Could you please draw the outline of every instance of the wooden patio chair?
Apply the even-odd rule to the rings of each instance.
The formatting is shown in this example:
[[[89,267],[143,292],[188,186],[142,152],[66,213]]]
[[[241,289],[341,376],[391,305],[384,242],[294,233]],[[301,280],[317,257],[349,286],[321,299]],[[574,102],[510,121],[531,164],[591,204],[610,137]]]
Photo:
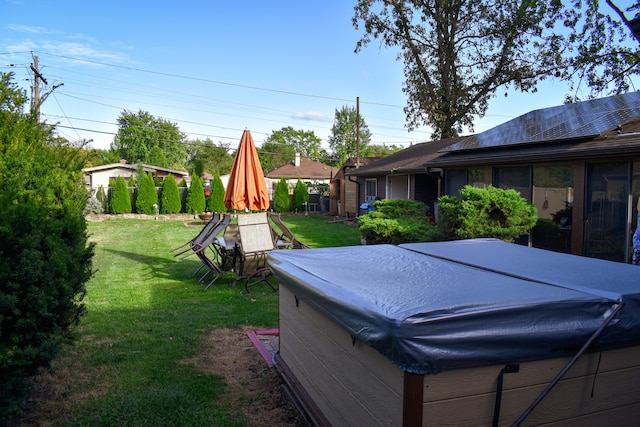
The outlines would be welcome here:
[[[245,288],[249,293],[249,288],[263,282],[268,284],[274,292],[276,288],[269,280],[271,272],[267,264],[267,257],[268,253],[276,248],[274,243],[267,212],[253,214],[242,214],[238,215],[238,226],[239,242],[237,246],[237,254],[234,268],[236,275],[233,285],[234,287],[238,281],[245,281]]]

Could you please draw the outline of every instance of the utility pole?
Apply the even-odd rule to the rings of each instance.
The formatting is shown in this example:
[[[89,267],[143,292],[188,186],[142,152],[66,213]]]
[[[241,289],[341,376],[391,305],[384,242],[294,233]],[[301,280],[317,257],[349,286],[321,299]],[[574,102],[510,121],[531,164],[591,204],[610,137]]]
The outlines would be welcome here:
[[[46,86],[48,83],[47,81],[40,72],[38,66],[38,56],[32,54],[33,62],[30,67],[34,74],[34,80],[32,98],[31,110],[35,115],[37,122],[40,122],[40,92],[39,83],[40,79]]]
[[[359,168],[360,164],[360,139],[359,124],[360,120],[359,105],[359,95],[356,99],[356,169]]]

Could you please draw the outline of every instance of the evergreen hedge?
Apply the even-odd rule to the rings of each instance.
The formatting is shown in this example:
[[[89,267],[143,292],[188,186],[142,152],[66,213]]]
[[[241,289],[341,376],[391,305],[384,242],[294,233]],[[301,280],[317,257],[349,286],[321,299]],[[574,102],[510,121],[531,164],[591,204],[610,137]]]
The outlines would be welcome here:
[[[21,112],[26,101],[11,80],[11,75],[0,73],[0,425],[9,425],[9,420],[19,412],[21,403],[27,391],[28,380],[39,368],[49,366],[65,342],[70,342],[74,335],[73,331],[85,309],[82,302],[85,292],[85,284],[92,274],[93,245],[89,243],[83,209],[88,195],[82,184],[83,150],[57,146],[51,140],[50,131],[29,115]],[[16,108],[10,107],[14,101]]]
[[[358,224],[363,237],[368,244],[377,244],[388,243],[395,244],[413,242],[440,240],[441,231],[431,223],[428,215],[429,211],[427,205],[419,201],[407,199],[395,199],[393,200],[379,200],[374,202],[374,210],[358,217]]]
[[[289,212],[291,207],[291,200],[289,196],[288,185],[286,180],[283,176],[279,181],[276,187],[273,198],[273,209],[275,212],[282,213]]]
[[[186,205],[186,209],[187,213],[192,214],[196,214],[204,212],[206,207],[206,202],[204,194],[204,188],[203,183],[201,178],[197,176],[193,176],[187,195]]]
[[[534,205],[530,204],[515,189],[502,189],[491,186],[484,188],[478,188],[466,185],[460,192],[460,197],[444,196],[440,198],[439,224],[447,238],[456,239],[491,237],[512,242],[520,236],[528,233],[530,229],[536,225],[537,219],[537,210]]]
[[[114,186],[110,203],[110,212],[114,214],[118,214],[131,213],[132,209],[131,200],[131,196],[128,189],[127,185],[123,177],[119,176],[116,180]]]
[[[136,200],[136,212],[139,214],[154,215],[156,211],[156,207],[153,205],[157,205],[158,201],[158,197],[156,187],[152,175],[143,173],[142,175],[138,177],[138,192]]]
[[[216,174],[211,184],[211,192],[208,201],[207,212],[213,212],[224,213],[227,209],[224,203],[224,199],[225,189],[219,174]]]
[[[305,211],[306,205],[309,201],[310,196],[309,195],[307,187],[299,178],[294,188],[292,199],[292,209],[295,211],[301,212]]]
[[[164,214],[176,214],[180,212],[181,206],[180,196],[177,184],[174,176],[170,174],[163,181],[160,200],[160,212]]]

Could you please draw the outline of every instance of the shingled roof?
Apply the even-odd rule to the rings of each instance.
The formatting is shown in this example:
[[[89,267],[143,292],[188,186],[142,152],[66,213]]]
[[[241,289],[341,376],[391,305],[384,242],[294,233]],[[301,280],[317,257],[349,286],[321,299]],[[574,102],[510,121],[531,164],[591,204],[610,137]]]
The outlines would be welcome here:
[[[405,149],[394,153],[359,168],[347,171],[346,175],[358,176],[359,175],[365,175],[369,176],[393,173],[426,173],[425,163],[442,155],[441,150],[451,145],[462,141],[469,137],[463,136],[416,144]]]
[[[283,165],[270,170],[265,173],[265,177],[273,179],[279,179],[284,177],[286,179],[317,179],[328,180],[336,173],[337,168],[314,161],[307,158],[301,157],[299,166],[295,166],[295,161],[292,161]]]

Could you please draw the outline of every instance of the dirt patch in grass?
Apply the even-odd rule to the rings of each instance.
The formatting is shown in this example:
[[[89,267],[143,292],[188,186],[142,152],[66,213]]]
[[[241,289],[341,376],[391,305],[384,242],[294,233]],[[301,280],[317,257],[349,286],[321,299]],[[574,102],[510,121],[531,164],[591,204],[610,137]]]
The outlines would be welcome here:
[[[246,330],[236,329],[218,329],[207,333],[201,353],[180,362],[191,365],[208,374],[222,376],[226,384],[223,394],[218,402],[232,417],[245,419],[250,426],[272,425],[298,427],[309,426],[292,401],[284,386],[283,381],[273,368],[268,366],[246,334]],[[32,391],[23,416],[10,424],[10,427],[49,426],[65,418],[69,406],[82,405],[86,400],[106,394],[110,388],[108,371],[97,366],[91,369],[82,368],[79,363],[71,363],[66,367],[56,366],[55,360],[53,370],[44,370],[33,380]],[[101,387],[92,387],[98,383]]]
[[[192,364],[205,373],[223,376],[227,385],[224,395],[221,400],[224,405],[231,408],[241,408],[243,414],[251,425],[305,426],[309,425],[293,403],[284,386],[282,381],[273,368],[269,368],[245,333],[248,329],[243,330],[235,329],[218,329],[209,333],[205,338],[204,351],[183,362]]]

